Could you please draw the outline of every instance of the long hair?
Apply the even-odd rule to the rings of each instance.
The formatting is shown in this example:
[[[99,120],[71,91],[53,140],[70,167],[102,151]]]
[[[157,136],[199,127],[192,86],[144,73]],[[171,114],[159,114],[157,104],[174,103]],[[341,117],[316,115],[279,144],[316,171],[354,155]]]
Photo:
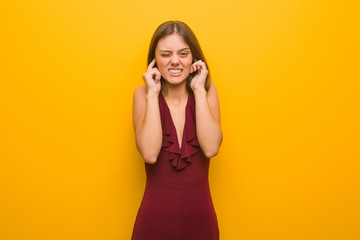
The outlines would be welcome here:
[[[160,39],[169,35],[176,33],[183,37],[184,41],[189,45],[192,55],[193,59],[193,63],[196,61],[201,60],[205,63],[208,70],[208,74],[205,83],[205,90],[208,91],[210,86],[210,70],[200,46],[200,45],[195,35],[188,25],[183,22],[179,21],[168,21],[161,24],[155,31],[152,37],[149,48],[147,65],[149,65],[155,57],[155,50]],[[197,72],[193,72],[195,73],[190,73],[186,80],[186,88],[188,92],[192,92],[190,85],[191,80],[195,76]],[[164,95],[168,94],[167,93],[166,85],[163,78],[161,78],[161,90]]]

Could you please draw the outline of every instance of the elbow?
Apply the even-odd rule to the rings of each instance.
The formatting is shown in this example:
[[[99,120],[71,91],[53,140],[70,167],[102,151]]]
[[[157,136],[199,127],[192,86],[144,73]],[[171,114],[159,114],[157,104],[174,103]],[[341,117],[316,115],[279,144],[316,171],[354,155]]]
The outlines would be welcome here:
[[[204,151],[203,150],[204,155],[208,158],[210,158],[214,157],[218,154],[219,148],[215,148],[211,149],[208,150]]]
[[[142,154],[143,160],[147,163],[151,164],[155,164],[157,160],[157,157],[159,156],[152,154]]]
[[[206,147],[204,147],[203,152],[206,157],[209,158],[215,157],[218,153],[221,145],[222,143],[222,134],[218,142],[217,143],[213,143],[211,147],[210,146]]]
[[[143,160],[147,163],[151,164],[155,164],[157,160],[158,156],[160,152],[160,147],[158,150],[154,151],[154,149],[150,151],[148,148],[145,148],[141,145],[136,142],[137,148]]]

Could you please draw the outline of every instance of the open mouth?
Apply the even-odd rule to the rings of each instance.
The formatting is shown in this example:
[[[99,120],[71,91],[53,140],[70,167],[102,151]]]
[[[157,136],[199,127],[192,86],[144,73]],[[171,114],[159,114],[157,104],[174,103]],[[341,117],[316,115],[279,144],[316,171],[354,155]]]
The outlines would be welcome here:
[[[178,74],[176,73],[180,73],[184,70],[180,69],[170,68],[169,71],[171,73]]]

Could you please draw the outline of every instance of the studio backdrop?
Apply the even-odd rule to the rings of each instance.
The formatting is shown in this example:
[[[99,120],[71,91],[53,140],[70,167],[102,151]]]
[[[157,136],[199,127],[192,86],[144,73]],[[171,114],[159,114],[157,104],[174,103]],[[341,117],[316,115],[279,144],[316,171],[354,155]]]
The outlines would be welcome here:
[[[243,0],[157,1],[121,0],[89,1],[67,0],[16,0],[2,3],[0,9],[1,30],[0,101],[0,177],[1,181],[0,240],[109,240],[130,239],[133,226],[145,187],[146,180],[144,163],[136,149],[132,120],[132,101],[134,88],[144,83],[141,76],[147,69],[147,53],[151,37],[157,26],[168,20],[181,20],[188,24],[195,32],[206,56],[212,79],[217,88],[220,104],[223,139],[219,154],[211,159],[209,180],[222,240],[345,240],[360,239],[359,220],[360,185],[359,162],[360,158],[359,41],[358,33],[359,17],[359,5],[356,1],[304,0]]]

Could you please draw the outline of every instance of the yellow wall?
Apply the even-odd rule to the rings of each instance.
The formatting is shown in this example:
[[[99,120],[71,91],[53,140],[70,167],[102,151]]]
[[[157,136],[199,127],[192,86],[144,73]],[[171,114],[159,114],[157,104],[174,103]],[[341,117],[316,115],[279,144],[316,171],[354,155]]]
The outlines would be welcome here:
[[[0,99],[1,175],[0,239],[7,240],[91,239],[100,240],[129,239],[145,185],[144,165],[135,147],[131,118],[132,95],[134,88],[143,83],[141,75],[146,69],[146,56],[151,35],[158,25],[167,20],[182,20],[189,24],[197,35],[207,58],[219,93],[224,139],[219,155],[211,160],[210,181],[213,199],[219,222],[221,239],[273,240],[327,240],[360,239],[359,220],[360,213],[359,162],[360,158],[359,41],[359,5],[352,1],[302,0],[293,1],[279,0],[165,1],[113,0],[103,1],[5,1],[0,8],[1,31]]]

